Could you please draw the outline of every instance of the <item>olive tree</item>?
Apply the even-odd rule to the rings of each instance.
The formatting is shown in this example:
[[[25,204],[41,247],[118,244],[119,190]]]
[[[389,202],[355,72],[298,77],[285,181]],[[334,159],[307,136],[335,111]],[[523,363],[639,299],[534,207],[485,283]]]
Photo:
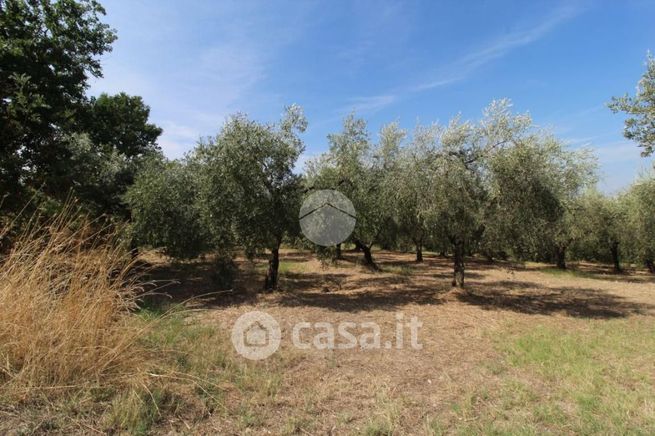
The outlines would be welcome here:
[[[393,217],[402,235],[409,239],[415,248],[416,262],[423,262],[423,249],[430,235],[426,220],[425,211],[421,202],[429,187],[431,164],[430,160],[431,152],[437,140],[438,128],[434,125],[425,127],[418,125],[415,130],[411,142],[397,154],[397,162],[386,179],[386,197],[390,203]]]
[[[163,159],[150,159],[137,175],[134,184],[129,188],[125,198],[130,208],[132,216],[132,231],[137,243],[163,249],[164,253],[175,258],[186,259],[196,257],[209,247],[207,243],[210,239],[203,222],[197,200],[198,185],[197,180],[187,161],[170,161]]]
[[[586,150],[570,151],[556,138],[544,132],[536,131],[514,139],[511,146],[498,150],[489,160],[489,182],[491,199],[487,214],[487,239],[512,251],[517,257],[544,260],[554,258],[559,268],[566,268],[566,250],[581,233],[577,223],[582,212],[578,203],[579,196],[594,182],[595,163]]]
[[[624,203],[619,197],[606,196],[595,190],[590,190],[581,197],[579,201],[580,211],[576,225],[579,229],[580,236],[574,247],[578,257],[590,260],[611,261],[615,272],[618,273],[622,272],[621,261],[621,255],[624,251],[623,246],[626,218]]]
[[[542,251],[546,246],[558,253],[562,263],[574,229],[575,201],[593,173],[593,166],[584,153],[569,152],[560,141],[533,128],[530,116],[511,114],[511,104],[508,100],[494,101],[485,109],[483,118],[477,123],[463,121],[457,116],[445,127],[432,127],[420,151],[423,156],[418,171],[419,185],[418,216],[424,219],[431,238],[448,241],[453,257],[453,286],[463,287],[465,271],[465,254],[481,248],[488,253],[499,253],[509,248],[521,255]]]
[[[491,175],[489,168],[490,159],[501,150],[514,144],[530,123],[529,117],[522,115],[512,115],[510,111],[511,104],[508,100],[494,101],[484,112],[484,118],[478,123],[463,121],[457,116],[445,127],[437,127],[437,140],[426,148],[427,182],[420,201],[421,214],[425,217],[431,236],[437,240],[448,240],[453,256],[453,286],[463,287],[465,272],[465,254],[473,250],[482,239],[488,224],[488,212],[493,200],[490,190],[489,179]]]
[[[651,177],[644,177],[631,186],[623,199],[626,210],[626,227],[623,234],[626,242],[629,247],[628,251],[633,259],[638,262],[643,262],[651,273],[655,273],[655,232],[652,230],[655,229],[655,178]]]
[[[381,238],[390,218],[385,201],[384,178],[388,167],[391,163],[399,142],[403,135],[397,127],[391,127],[382,130],[380,145],[372,146],[365,121],[350,115],[344,119],[342,132],[328,135],[329,151],[313,161],[309,166],[308,179],[311,186],[315,188],[338,190],[348,197],[352,202],[357,214],[357,221],[350,239],[358,249],[363,252],[365,265],[372,268],[377,268],[372,255],[372,247]]]
[[[567,250],[575,240],[581,237],[584,230],[578,225],[585,211],[580,204],[581,197],[585,191],[595,183],[596,162],[586,149],[578,152],[566,150],[559,141],[553,139],[554,157],[549,168],[552,174],[553,180],[552,187],[554,195],[558,203],[558,213],[554,221],[548,221],[544,227],[542,236],[547,248],[554,247],[556,264],[559,269],[566,269]]]
[[[655,59],[649,54],[646,61],[646,71],[638,83],[636,95],[632,97],[625,95],[621,97],[614,97],[609,104],[610,109],[614,112],[625,112],[628,116],[625,122],[624,135],[627,139],[634,140],[643,148],[642,155],[647,156],[651,155],[655,148]]]
[[[202,173],[202,207],[206,221],[219,220],[218,230],[224,228],[225,217],[229,217],[229,222],[237,243],[244,247],[248,256],[253,256],[258,250],[268,249],[271,254],[264,286],[267,290],[275,289],[278,283],[279,249],[285,237],[296,234],[299,230],[298,215],[301,190],[301,179],[293,170],[296,162],[305,147],[297,134],[305,130],[307,123],[300,107],[292,105],[278,124],[265,124],[254,121],[241,114],[229,118],[218,135],[205,141],[199,146],[196,158]]]
[[[430,164],[428,176],[428,189],[424,192],[423,209],[422,213],[425,217],[432,233],[436,235],[441,235],[449,242],[453,256],[453,286],[464,287],[465,266],[464,255],[480,236],[483,230],[483,210],[487,198],[481,172],[481,160],[472,158],[477,144],[475,127],[471,123],[463,122],[456,118],[441,132],[438,147],[429,154]]]

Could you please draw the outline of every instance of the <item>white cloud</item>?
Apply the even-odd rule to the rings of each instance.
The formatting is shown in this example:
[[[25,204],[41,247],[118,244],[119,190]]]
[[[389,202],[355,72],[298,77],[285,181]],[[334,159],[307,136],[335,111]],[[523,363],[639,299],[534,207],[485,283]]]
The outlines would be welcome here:
[[[424,91],[452,84],[465,79],[483,66],[508,54],[514,50],[532,43],[543,37],[559,25],[577,15],[580,11],[579,7],[572,5],[566,5],[553,12],[548,18],[534,26],[509,33],[498,38],[480,49],[459,58],[447,65],[439,67],[428,74],[428,78],[409,85],[399,86],[395,90],[379,95],[358,97],[352,100],[356,110],[359,105],[364,110],[377,111],[399,100],[405,95]]]
[[[298,174],[301,174],[305,172],[307,163],[319,157],[322,153],[311,153],[306,151],[300,155],[295,165],[294,171]]]
[[[349,103],[338,112],[341,114],[352,111],[359,114],[369,113],[373,113],[391,104],[396,101],[397,97],[396,95],[376,95],[378,96],[362,97],[358,97],[351,99]]]
[[[545,20],[532,27],[508,33],[502,36],[480,49],[464,56],[447,65],[436,70],[431,78],[412,87],[411,91],[421,91],[450,84],[464,79],[486,64],[505,56],[515,49],[528,45],[542,38],[560,24],[572,18],[581,11],[577,6],[567,5],[555,11]]]
[[[640,154],[641,150],[636,143],[627,141],[617,141],[609,143],[591,147],[595,152],[598,157],[601,164],[609,165],[626,162],[640,163],[643,159]]]
[[[158,142],[168,157],[180,157],[194,145],[199,137],[215,134],[228,114],[257,107],[260,102],[270,98],[269,91],[260,89],[270,69],[283,49],[301,37],[306,28],[302,17],[310,12],[312,5],[288,5],[289,11],[273,13],[283,5],[273,5],[267,2],[209,2],[190,5],[178,2],[147,3],[134,5],[126,0],[108,4],[107,20],[117,31],[119,37],[113,52],[103,58],[104,78],[92,81],[91,93],[109,92],[114,93],[122,91],[143,96],[146,103],[152,107],[151,119],[165,130]],[[290,27],[289,22],[300,23]],[[154,18],[148,13],[152,9]]]

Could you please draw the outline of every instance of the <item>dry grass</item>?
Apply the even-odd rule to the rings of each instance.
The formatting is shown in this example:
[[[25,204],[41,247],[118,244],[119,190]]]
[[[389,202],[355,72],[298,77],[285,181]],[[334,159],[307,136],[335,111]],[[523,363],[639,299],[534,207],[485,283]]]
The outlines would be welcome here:
[[[199,433],[250,434],[448,434],[637,433],[655,430],[652,393],[655,382],[653,319],[655,312],[655,278],[637,270],[621,276],[580,264],[585,274],[552,275],[545,265],[521,265],[467,261],[467,291],[453,291],[450,286],[451,261],[427,252],[424,264],[414,264],[412,254],[376,252],[381,271],[373,272],[356,264],[361,254],[349,253],[336,265],[322,265],[308,252],[286,250],[282,260],[294,266],[282,272],[280,293],[259,294],[262,272],[243,259],[235,292],[220,299],[209,299],[199,306],[198,319],[205,325],[228,331],[237,317],[250,310],[262,310],[274,316],[282,326],[282,348],[268,360],[250,365],[273,376],[278,370],[279,386],[272,394],[248,401],[193,428]],[[393,330],[397,311],[418,318],[424,323],[419,336],[424,349],[336,350],[297,350],[289,341],[296,322],[376,321],[381,327],[383,342]],[[179,277],[179,284],[170,288],[171,296],[208,293],[214,289],[201,264]],[[166,262],[155,265],[160,276],[171,272]]]
[[[144,330],[130,322],[129,314],[135,307],[135,297],[139,287],[135,277],[130,277],[130,263],[120,245],[111,241],[112,237],[94,233],[89,225],[72,220],[70,213],[64,213],[45,226],[31,226],[16,240],[14,246],[2,261],[0,276],[0,390],[3,397],[24,401],[46,392],[56,393],[64,390],[77,389],[91,384],[96,386],[129,384],[140,373],[147,357],[145,352],[137,343]]]
[[[177,309],[155,312],[137,307],[138,297],[143,291],[143,282],[115,234],[97,230],[68,210],[49,223],[29,226],[14,242],[13,247],[0,261],[0,384],[0,433],[11,431],[19,434],[124,431],[146,433],[165,418],[171,425],[184,427],[186,422],[208,415],[221,408],[222,381],[234,378],[239,369],[226,358],[224,337],[213,329],[187,322],[188,311]]]
[[[13,315],[1,314],[2,397],[0,422],[7,416],[14,420],[1,429],[14,429],[17,423],[32,422],[23,432],[128,431],[132,433],[245,434],[431,434],[652,433],[655,429],[655,408],[653,403],[655,336],[655,278],[638,271],[616,276],[581,264],[582,274],[553,274],[543,265],[488,264],[469,261],[466,292],[450,290],[450,261],[427,253],[423,264],[414,264],[412,254],[376,252],[382,271],[373,272],[357,265],[358,254],[348,253],[337,265],[324,265],[305,252],[284,250],[279,293],[260,294],[264,258],[254,263],[239,259],[240,273],[234,290],[194,300],[194,312],[154,308],[133,310],[133,292],[139,286],[123,268],[128,266],[118,249],[87,242],[66,245],[67,229],[56,244],[49,231],[28,239],[25,268],[19,267],[23,260],[14,253],[13,267],[2,271],[2,304],[14,305]],[[424,349],[337,350],[295,349],[289,340],[295,322],[375,321],[381,327],[383,339],[394,330],[396,312],[417,317],[424,323],[419,336]],[[280,351],[262,362],[250,362],[234,354],[227,335],[237,317],[250,310],[263,310],[278,319],[284,337]],[[171,294],[170,304],[218,291],[211,279],[211,260],[172,265],[155,255],[142,257],[151,262],[150,279],[176,280],[163,290]],[[46,405],[47,413],[79,421],[72,428],[32,407],[16,406],[15,399]],[[36,284],[26,298],[6,283]],[[86,298],[91,285],[106,290],[101,299]],[[79,415],[90,403],[102,409],[94,415]],[[112,259],[114,267],[96,265],[102,259]],[[79,298],[65,298],[74,288]],[[84,316],[87,305],[95,316]],[[74,371],[59,368],[75,364]],[[21,325],[36,332],[19,331]],[[59,327],[50,329],[44,319]]]

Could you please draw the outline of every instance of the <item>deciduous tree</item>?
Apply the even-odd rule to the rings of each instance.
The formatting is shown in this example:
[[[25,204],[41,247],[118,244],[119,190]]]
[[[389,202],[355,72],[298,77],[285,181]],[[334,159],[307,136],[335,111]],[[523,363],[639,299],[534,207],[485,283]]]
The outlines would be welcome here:
[[[67,135],[79,131],[77,114],[82,111],[86,102],[87,78],[101,76],[99,56],[110,50],[116,34],[100,20],[105,11],[98,2],[90,0],[31,1],[7,0],[0,3],[0,190],[10,195],[9,202],[21,202],[18,191],[26,186],[42,188],[49,193],[67,193],[69,186]]]

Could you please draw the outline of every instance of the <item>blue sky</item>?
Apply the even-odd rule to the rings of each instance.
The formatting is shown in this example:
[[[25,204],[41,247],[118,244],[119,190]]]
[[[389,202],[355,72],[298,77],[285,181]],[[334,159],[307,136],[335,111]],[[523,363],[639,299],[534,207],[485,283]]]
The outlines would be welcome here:
[[[327,149],[326,134],[339,130],[342,118],[353,110],[368,121],[374,140],[381,125],[395,120],[410,131],[417,123],[444,122],[460,112],[464,118],[478,119],[483,108],[493,99],[510,98],[517,112],[529,111],[537,125],[547,127],[573,147],[594,147],[601,166],[601,190],[614,193],[631,183],[639,173],[652,166],[652,160],[641,158],[637,145],[622,138],[623,116],[613,114],[604,106],[614,94],[632,93],[644,69],[647,50],[655,51],[655,2],[643,0],[613,1],[288,1],[163,1],[105,0],[106,21],[119,32],[113,51],[103,57],[104,78],[92,81],[91,94],[125,92],[142,96],[151,107],[151,119],[165,130],[159,142],[166,156],[176,159],[192,148],[199,137],[216,134],[229,114],[242,111],[261,121],[277,121],[285,105],[296,103],[304,107],[310,125],[304,137],[307,148],[303,161]]]

